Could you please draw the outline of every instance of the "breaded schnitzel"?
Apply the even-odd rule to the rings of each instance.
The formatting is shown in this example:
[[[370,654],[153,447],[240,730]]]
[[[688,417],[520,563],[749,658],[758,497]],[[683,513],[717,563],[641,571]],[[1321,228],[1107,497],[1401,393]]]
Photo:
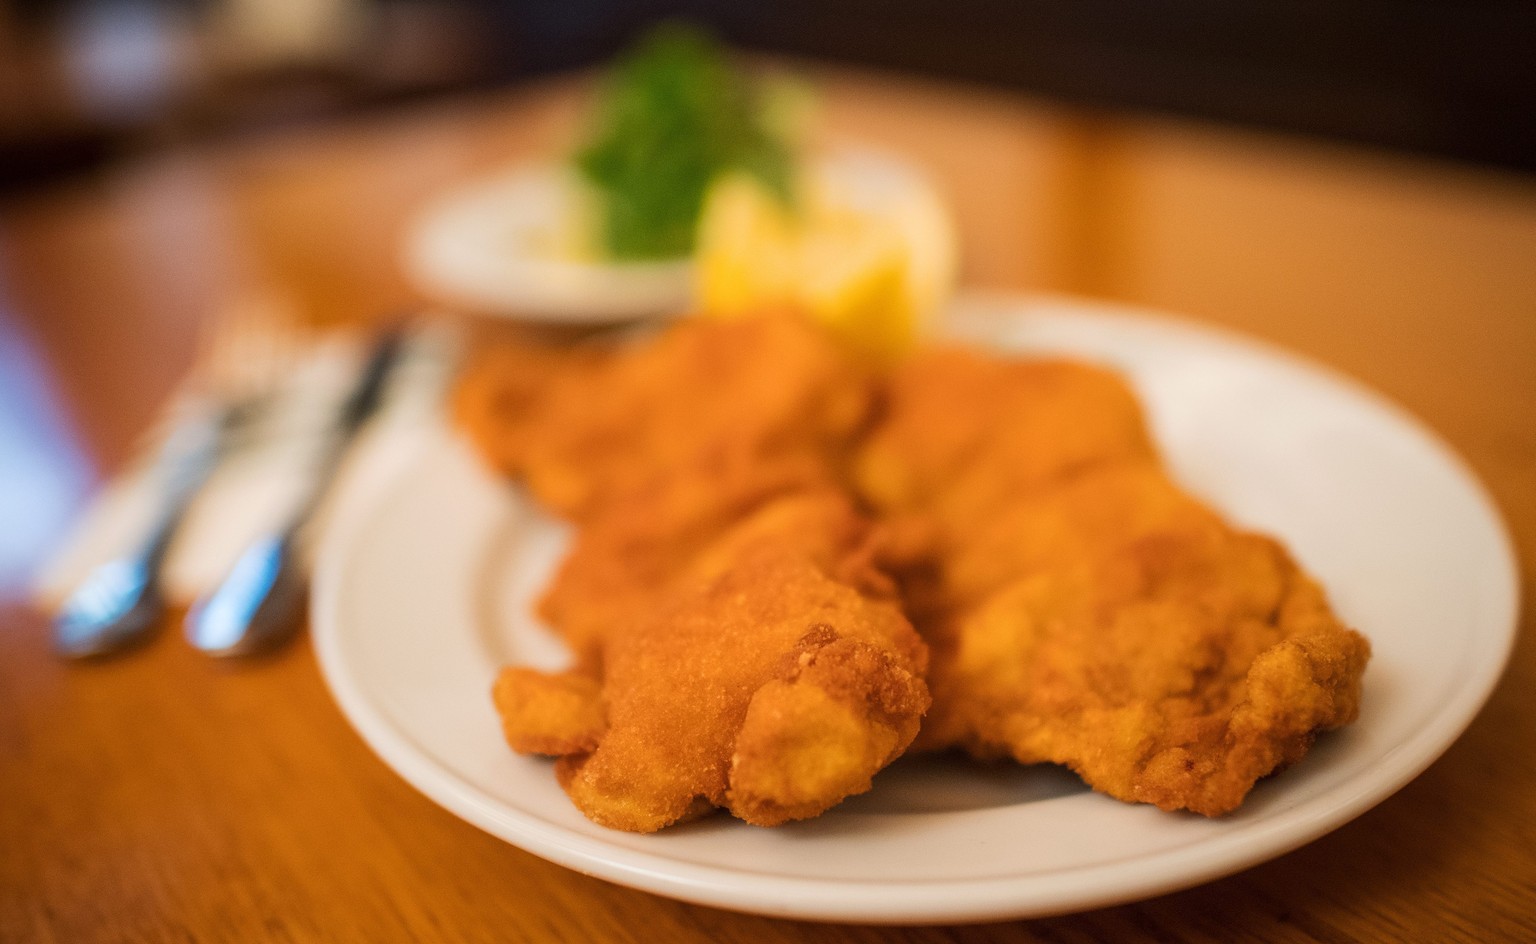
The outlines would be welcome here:
[[[683,479],[708,489],[715,480],[743,481],[765,464],[819,464],[828,479],[840,478],[851,437],[866,424],[873,397],[873,380],[854,357],[837,346],[822,329],[791,313],[728,320],[684,320],[643,344],[625,350],[549,390],[522,431],[521,472],[530,491],[545,506],[575,522],[589,521],[611,507],[649,501],[649,496]]]
[[[540,386],[536,396],[500,396],[525,408],[519,419],[501,424],[520,444],[495,452],[541,502],[578,525],[574,545],[540,604],[541,615],[566,638],[578,658],[572,671],[548,675],[517,666],[503,670],[494,692],[507,740],[516,750],[560,757],[556,773],[578,807],[597,823],[648,832],[721,806],[753,824],[771,825],[818,814],[850,794],[868,789],[873,775],[907,748],[930,701],[924,678],[928,651],[900,609],[894,584],[874,563],[875,534],[843,486],[853,435],[865,425],[873,399],[873,377],[818,328],[790,314],[725,321],[684,321],[647,343],[623,349]]]
[[[1301,759],[1317,734],[1355,719],[1369,644],[1335,617],[1322,592],[1274,539],[1241,531],[1178,486],[1160,464],[1134,392],[1110,369],[1064,360],[1032,360],[955,347],[920,351],[877,385],[862,365],[793,316],[683,323],[633,349],[583,357],[566,367],[521,353],[522,381],[473,380],[494,404],[460,406],[461,415],[519,441],[487,450],[490,458],[578,528],[573,549],[541,602],[541,614],[569,640],[578,662],[565,674],[505,668],[494,691],[508,741],[516,750],[559,757],[555,771],[576,805],[599,824],[649,832],[720,807],[759,825],[812,816],[870,785],[870,777],[909,746],[1067,765],[1109,796],[1215,816],[1237,808],[1257,779]],[[850,477],[866,509],[847,496]]]
[[[603,634],[596,663],[555,677],[511,667],[498,680],[495,696],[509,743],[521,751],[558,755],[557,776],[577,806],[594,821],[614,828],[650,832],[719,807],[760,826],[818,815],[847,796],[869,789],[872,776],[907,748],[930,701],[924,681],[927,650],[901,611],[889,582],[873,567],[870,528],[841,495],[826,492],[788,496],[767,504],[703,549],[682,577],[649,602],[623,631]]]
[[[948,533],[964,534],[990,520],[1015,497],[1100,463],[1155,455],[1136,397],[1122,379],[1110,370],[1074,361],[1007,358],[960,346],[922,349],[894,369],[882,390],[882,417],[862,443],[855,462],[854,479],[861,496],[887,517],[917,511]]]
[[[1010,578],[973,586],[974,599],[927,627],[935,655],[930,679],[936,703],[921,735],[924,747],[959,746],[980,757],[1010,756],[1024,763],[1048,761],[1069,765],[1092,787],[1124,800],[1215,815],[1235,810],[1257,779],[1302,758],[1317,733],[1354,721],[1369,645],[1332,615],[1322,594],[1274,540],[1233,530],[1190,499],[1165,507],[1122,530],[1095,533],[1093,515],[1060,505],[1090,494],[1076,482],[1032,502],[1034,534],[1021,534],[1021,554]]]
[[[1355,718],[1369,644],[1334,618],[1322,594],[1274,540],[1237,531],[1174,484],[1155,460],[1135,398],[1113,373],[1084,365],[935,351],[915,358],[892,377],[887,410],[855,465],[865,496],[890,513],[899,538],[894,559],[911,615],[932,646],[933,707],[918,741],[923,748],[961,747],[974,755],[1066,764],[1097,789],[1124,800],[1217,815],[1235,809],[1258,778],[1300,759],[1316,734]]]
[[[593,659],[604,635],[620,630],[654,603],[664,588],[682,576],[711,543],[766,503],[786,494],[829,490],[840,495],[844,491],[829,482],[825,463],[804,454],[765,459],[759,465],[705,480],[689,477],[667,480],[650,488],[641,500],[616,503],[581,524],[571,546],[538,603],[538,613],[548,625],[556,629],[581,660]]]

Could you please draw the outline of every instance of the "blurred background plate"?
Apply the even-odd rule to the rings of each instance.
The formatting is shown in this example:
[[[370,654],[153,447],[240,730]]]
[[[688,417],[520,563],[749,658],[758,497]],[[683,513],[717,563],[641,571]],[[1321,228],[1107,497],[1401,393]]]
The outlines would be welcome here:
[[[451,191],[429,207],[408,236],[405,263],[410,278],[427,296],[483,314],[553,323],[600,324],[670,313],[685,309],[691,296],[692,266],[689,260],[614,263],[582,256],[580,225],[589,215],[582,207],[582,193],[573,173],[555,162],[522,165]]]
[[[548,324],[595,325],[673,315],[696,308],[699,279],[693,257],[667,261],[607,261],[594,246],[592,199],[570,166],[554,162],[523,164],[450,190],[430,204],[407,233],[403,267],[417,290],[437,302],[483,315]],[[857,144],[837,143],[809,162],[809,190],[818,196],[823,214],[855,219],[897,235],[905,257],[906,290],[920,311],[931,312],[951,290],[957,265],[954,228],[941,199],[922,170],[894,153]],[[824,235],[822,239],[841,239],[847,255],[859,260],[859,247],[847,231]],[[839,283],[847,273],[822,273],[818,284]],[[722,222],[756,226],[728,209]],[[767,253],[771,246],[745,246],[749,252]],[[725,241],[739,245],[741,236],[732,233]]]

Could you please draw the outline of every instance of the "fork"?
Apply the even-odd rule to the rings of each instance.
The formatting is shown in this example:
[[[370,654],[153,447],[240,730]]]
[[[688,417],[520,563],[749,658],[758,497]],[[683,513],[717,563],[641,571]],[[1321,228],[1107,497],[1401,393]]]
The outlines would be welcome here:
[[[192,374],[187,415],[175,425],[158,452],[155,464],[164,472],[157,511],[147,535],[135,549],[92,570],[66,600],[54,621],[54,645],[58,654],[71,658],[102,657],[145,642],[162,624],[167,606],[160,579],[168,553],[192,502],[239,434],[264,404],[302,348],[302,333],[287,309],[267,299],[251,299],[204,325]]]

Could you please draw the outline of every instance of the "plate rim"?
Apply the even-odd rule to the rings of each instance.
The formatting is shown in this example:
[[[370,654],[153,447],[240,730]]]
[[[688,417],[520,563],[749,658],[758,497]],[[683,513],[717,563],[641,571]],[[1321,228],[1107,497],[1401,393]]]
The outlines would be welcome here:
[[[358,487],[335,516],[317,551],[311,608],[312,637],[324,681],[347,720],[384,763],[433,802],[475,826],[546,860],[611,882],[691,902],[772,916],[848,923],[909,924],[960,923],[1054,915],[1116,904],[1192,887],[1265,862],[1322,837],[1390,797],[1438,760],[1473,722],[1504,675],[1518,635],[1520,596],[1518,560],[1508,526],[1483,482],[1461,455],[1421,419],[1361,380],[1263,339],[1160,311],[1117,303],[1047,294],[965,293],[955,300],[955,311],[984,309],[985,317],[1022,319],[1041,314],[1132,321],[1220,342],[1303,371],[1389,415],[1452,472],[1479,513],[1479,524],[1500,552],[1500,572],[1492,577],[1499,612],[1491,614],[1478,651],[1487,649],[1434,722],[1375,768],[1380,775],[1363,784],[1347,781],[1252,826],[1242,837],[1213,837],[1156,855],[1168,867],[1148,875],[1144,857],[1107,864],[1091,864],[1041,875],[1006,875],[983,879],[888,881],[831,880],[755,874],[745,883],[743,873],[607,844],[499,803],[456,775],[375,707],[349,666],[340,625],[346,552],[367,530],[371,508],[404,482],[423,458],[375,476],[369,488]],[[1084,871],[1109,879],[1085,886],[1070,881]],[[440,421],[438,433],[451,434]]]

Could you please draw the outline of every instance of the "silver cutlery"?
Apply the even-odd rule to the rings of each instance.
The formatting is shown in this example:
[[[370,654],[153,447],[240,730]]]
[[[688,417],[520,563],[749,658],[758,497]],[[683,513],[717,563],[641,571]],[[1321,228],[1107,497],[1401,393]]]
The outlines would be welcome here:
[[[148,533],[133,551],[94,568],[64,603],[54,621],[55,651],[69,658],[100,657],[124,650],[148,640],[163,622],[167,607],[160,579],[168,553],[194,499],[244,427],[259,410],[292,361],[299,346],[296,333],[284,319],[273,319],[271,309],[251,304],[211,323],[205,333],[191,383],[193,394],[189,415],[174,427],[161,447],[157,462],[163,480],[158,509]]]
[[[350,445],[383,400],[387,382],[404,346],[402,329],[391,329],[378,338],[358,381],[339,412],[318,468],[298,506],[281,526],[260,536],[243,552],[222,582],[189,611],[184,628],[190,644],[213,656],[235,656],[271,649],[290,638],[298,627],[308,584],[300,558],[302,531],[332,482]]]

